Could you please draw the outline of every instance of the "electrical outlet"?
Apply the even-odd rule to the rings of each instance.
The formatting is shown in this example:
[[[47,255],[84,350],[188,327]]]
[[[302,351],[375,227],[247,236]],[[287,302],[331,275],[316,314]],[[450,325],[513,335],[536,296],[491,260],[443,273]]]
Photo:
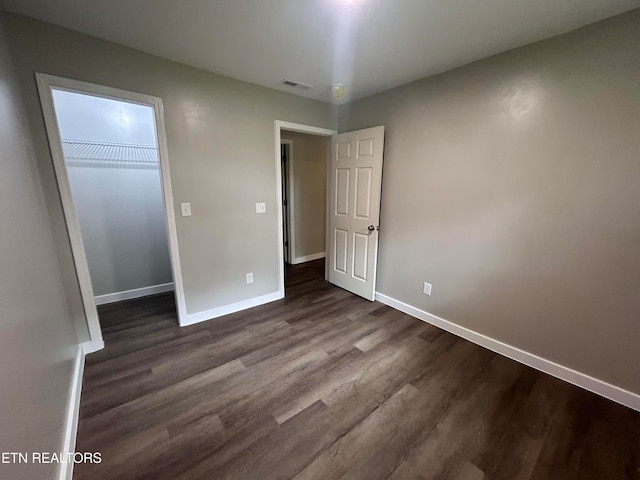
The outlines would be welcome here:
[[[250,272],[246,274],[246,283],[248,284],[252,284],[254,280],[253,279],[253,272]]]
[[[427,295],[431,296],[432,286],[430,283],[424,282],[423,287],[423,294]]]
[[[266,203],[264,202],[259,202],[261,203],[256,203],[256,213],[260,214],[262,213],[266,213]]]

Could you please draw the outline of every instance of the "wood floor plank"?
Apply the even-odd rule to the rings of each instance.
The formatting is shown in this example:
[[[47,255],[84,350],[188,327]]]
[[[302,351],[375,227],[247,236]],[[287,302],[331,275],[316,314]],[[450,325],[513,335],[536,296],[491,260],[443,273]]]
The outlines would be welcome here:
[[[404,456],[406,448],[411,444],[418,430],[415,420],[423,406],[417,399],[420,395],[420,391],[408,382],[362,422],[332,446],[328,451],[328,455],[332,456],[334,461],[338,461],[348,469],[344,478],[361,479],[386,479],[392,473],[396,466]],[[387,444],[394,445],[392,449],[387,448]]]
[[[590,479],[640,480],[640,414],[503,357],[379,303],[364,300],[324,281],[324,260],[286,267],[286,298],[262,306],[183,328],[177,326],[173,295],[169,293],[98,307],[106,348],[86,358],[76,451],[101,451],[103,463],[75,465],[76,480],[277,479],[507,480]]]
[[[482,372],[472,381],[460,379],[465,383],[456,388],[463,394],[454,402],[447,402],[448,394],[430,401],[433,422],[431,430],[424,428],[416,438],[414,444],[407,448],[405,458],[390,477],[394,480],[417,477],[428,473],[432,478],[457,478],[468,468],[469,459],[475,458],[475,452],[485,444],[485,431],[495,412],[498,398],[508,389],[518,375],[518,368],[510,362],[503,362],[494,357]],[[494,382],[498,379],[502,380],[498,385]]]

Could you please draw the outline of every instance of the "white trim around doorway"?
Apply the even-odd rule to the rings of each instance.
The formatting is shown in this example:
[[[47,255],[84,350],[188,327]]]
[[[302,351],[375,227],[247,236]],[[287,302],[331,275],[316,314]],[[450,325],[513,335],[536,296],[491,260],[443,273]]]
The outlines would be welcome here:
[[[281,145],[287,145],[288,149],[287,164],[287,172],[286,179],[288,183],[287,187],[288,191],[288,202],[286,206],[288,213],[287,217],[288,219],[288,244],[287,248],[288,262],[292,264],[295,257],[295,207],[292,193],[294,189],[293,164],[293,140],[281,139]]]
[[[164,202],[167,226],[172,273],[175,292],[178,321],[181,326],[186,319],[186,309],[178,246],[176,225],[174,209],[162,99],[156,97],[95,84],[40,73],[36,73],[36,79],[57,182],[68,232],[90,337],[91,351],[95,351],[104,345],[84,247],[73,201],[52,94],[52,89],[64,90],[72,92],[128,102],[153,107],[154,113]]]
[[[321,136],[329,138],[329,137],[338,133],[337,130],[328,129],[324,128],[301,124],[278,120],[274,121],[275,140],[276,187],[278,211],[278,240],[279,262],[279,298],[285,297],[284,268],[283,231],[282,198],[281,153],[281,129]]]

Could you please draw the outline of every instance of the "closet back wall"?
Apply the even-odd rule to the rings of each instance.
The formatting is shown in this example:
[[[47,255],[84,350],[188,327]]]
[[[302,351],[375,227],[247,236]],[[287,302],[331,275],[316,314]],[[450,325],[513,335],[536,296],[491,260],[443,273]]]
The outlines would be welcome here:
[[[66,163],[76,211],[82,234],[94,291],[99,303],[122,298],[111,294],[166,284],[172,281],[160,172],[157,160],[156,135],[152,108],[123,102],[61,91],[54,91],[54,98],[61,135],[64,143]]]

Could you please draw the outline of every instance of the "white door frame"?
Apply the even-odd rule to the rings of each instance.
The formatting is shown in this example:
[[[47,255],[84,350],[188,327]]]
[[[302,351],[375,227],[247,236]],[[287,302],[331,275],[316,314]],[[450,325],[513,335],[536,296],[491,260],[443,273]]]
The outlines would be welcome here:
[[[287,156],[288,166],[285,178],[287,179],[288,198],[286,207],[281,208],[286,208],[287,212],[288,225],[287,226],[289,234],[288,239],[287,254],[290,265],[296,257],[295,256],[295,235],[294,226],[295,228],[294,213],[295,207],[293,203],[293,198],[291,194],[293,190],[293,140],[281,139],[281,145],[288,145]]]
[[[48,138],[71,247],[90,336],[90,345],[85,350],[85,354],[101,349],[104,345],[85,251],[71,191],[52,93],[52,89],[62,90],[153,107],[154,113],[164,202],[172,272],[177,307],[178,323],[182,324],[186,316],[185,298],[180,264],[174,208],[169,167],[168,153],[162,100],[157,97],[40,73],[36,73],[36,79]]]
[[[285,297],[284,274],[284,255],[282,247],[283,242],[282,194],[281,149],[281,129],[297,132],[304,133],[326,137],[328,142],[330,136],[338,133],[337,130],[328,129],[324,128],[278,120],[274,121],[275,139],[275,148],[277,204],[281,207],[278,210],[278,226],[279,276],[279,292],[281,297]],[[327,150],[327,166],[329,165],[330,153],[329,147]],[[325,265],[325,279],[327,274],[327,270]],[[329,197],[328,192],[326,196],[328,203]],[[327,225],[324,230],[328,232]],[[329,173],[329,169],[327,169],[327,176]],[[327,182],[327,189],[330,187]]]

